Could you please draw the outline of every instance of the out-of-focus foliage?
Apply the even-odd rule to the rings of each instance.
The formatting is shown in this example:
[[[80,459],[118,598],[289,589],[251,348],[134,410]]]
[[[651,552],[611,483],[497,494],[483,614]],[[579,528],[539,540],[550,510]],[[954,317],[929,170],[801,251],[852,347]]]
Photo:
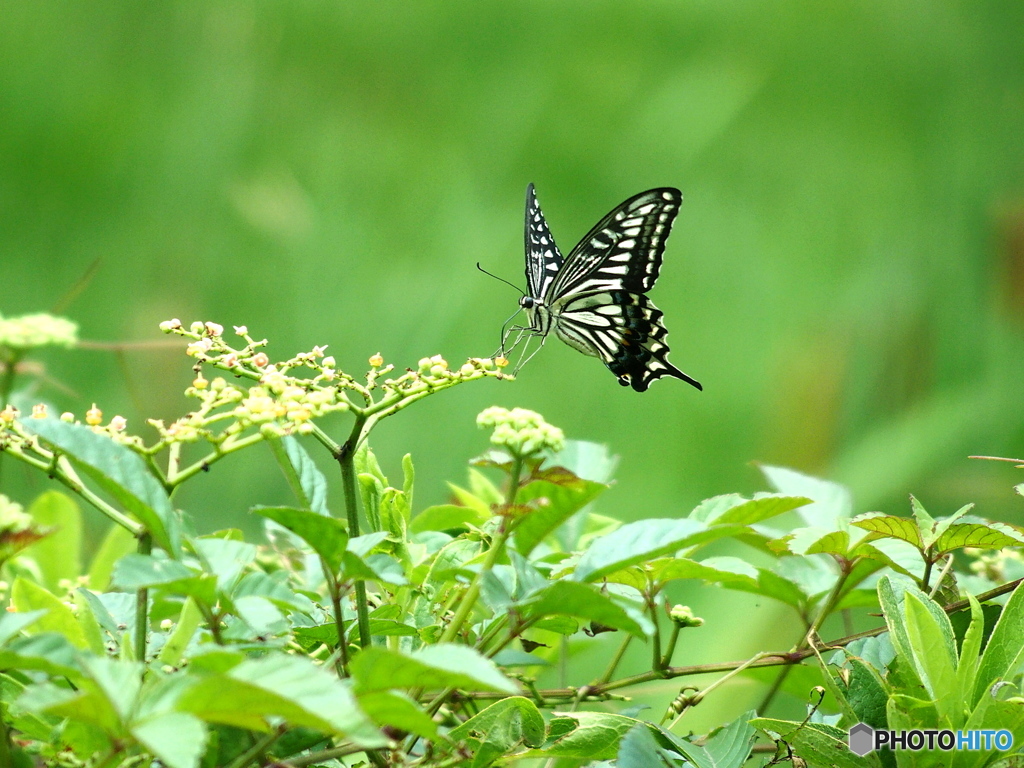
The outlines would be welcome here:
[[[621,389],[599,363],[551,341],[512,385],[479,386],[457,398],[438,398],[374,434],[375,448],[390,469],[407,450],[417,456],[422,500],[442,503],[464,452],[435,450],[439,434],[458,447],[472,441],[472,415],[493,403],[537,409],[578,436],[615,446],[624,458],[600,512],[623,519],[680,515],[705,496],[760,487],[751,459],[794,467],[848,484],[860,510],[904,514],[910,488],[939,517],[975,500],[981,516],[1015,519],[1005,465],[966,461],[971,453],[1024,454],[1020,412],[1024,341],[1024,6],[1015,0],[846,3],[524,2],[241,4],[65,4],[45,1],[3,5],[0,29],[0,315],[9,318],[50,308],[79,322],[79,349],[50,351],[30,397],[82,414],[94,402],[132,423],[178,414],[189,375],[156,326],[168,317],[254,323],[283,350],[327,344],[341,367],[354,368],[378,351],[401,369],[429,350],[452,360],[491,354],[517,294],[474,270],[475,261],[522,284],[522,190],[532,180],[564,251],[614,204],[649,186],[674,185],[686,196],[653,298],[665,312],[675,363],[705,383],[703,394],[670,380],[642,395]],[[226,461],[175,498],[213,528],[240,525],[249,504],[287,500],[285,485],[256,465]],[[8,465],[3,490],[26,504],[47,485]],[[735,658],[773,643],[752,636]],[[97,341],[153,345],[112,350],[89,345]]]

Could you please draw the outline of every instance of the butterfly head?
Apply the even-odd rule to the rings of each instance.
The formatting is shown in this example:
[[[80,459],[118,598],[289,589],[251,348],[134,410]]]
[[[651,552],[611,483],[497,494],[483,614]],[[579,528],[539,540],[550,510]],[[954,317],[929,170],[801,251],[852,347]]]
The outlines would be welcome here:
[[[520,306],[525,309],[530,310],[542,305],[543,305],[543,299],[538,299],[525,295],[520,300]]]

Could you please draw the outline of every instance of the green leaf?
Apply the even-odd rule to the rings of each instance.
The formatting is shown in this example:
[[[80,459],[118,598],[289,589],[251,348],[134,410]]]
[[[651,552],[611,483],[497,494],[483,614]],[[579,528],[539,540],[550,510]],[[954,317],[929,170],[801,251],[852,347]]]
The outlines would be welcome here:
[[[639,606],[623,598],[602,593],[596,586],[569,581],[558,581],[550,584],[517,606],[525,618],[534,619],[538,617],[557,616],[571,616],[623,630],[637,637],[646,637],[653,632],[652,624]]]
[[[79,673],[79,649],[72,645],[64,635],[56,632],[46,632],[41,634],[15,639],[0,649],[0,669],[40,670],[52,676],[66,676],[77,677]]]
[[[491,507],[492,503],[498,504],[503,503],[500,494],[492,484],[491,489],[488,493],[488,499],[480,498],[469,491],[462,488],[451,483],[448,483],[449,488],[460,504],[471,508],[483,516],[487,518],[491,517],[493,513]],[[492,496],[497,496],[497,501],[491,501]]]
[[[358,474],[364,474],[376,478],[382,488],[389,485],[388,479],[384,474],[374,453],[370,448],[367,442],[363,441],[358,446],[354,456],[354,464]]]
[[[502,673],[494,663],[470,647],[445,643],[427,646],[406,654],[378,647],[365,648],[352,659],[351,669],[359,693],[397,688],[422,688],[426,690],[439,690],[445,688],[493,690],[511,694],[519,693],[518,687]]]
[[[990,637],[978,667],[974,699],[976,703],[997,681],[1010,679],[1019,673],[1024,663],[1024,588],[1019,584],[1009,598]]]
[[[349,540],[346,526],[343,521],[311,511],[286,507],[254,507],[252,512],[272,520],[292,532],[308,544],[316,553],[320,555],[335,574],[340,571]]]
[[[411,515],[410,503],[404,492],[393,488],[386,488],[380,500],[380,514],[382,529],[390,535],[392,553],[405,565],[411,566],[412,561],[407,547],[409,522]]]
[[[193,548],[202,561],[204,572],[216,576],[218,589],[228,593],[237,582],[243,570],[256,559],[257,549],[254,545],[241,541],[223,538],[216,535],[196,539],[191,542]]]
[[[884,682],[876,670],[859,658],[853,657],[848,660],[850,670],[849,681],[846,693],[846,700],[858,719],[854,722],[863,722],[877,729],[886,727],[886,707],[888,692]]]
[[[621,739],[637,724],[649,727],[641,721],[615,714],[598,712],[561,713],[551,721],[549,741],[541,748],[529,750],[516,756],[521,759],[534,758],[562,758],[594,760],[611,759],[616,756]]]
[[[160,481],[150,473],[141,457],[126,447],[84,425],[63,422],[58,419],[50,418],[30,421],[29,428],[68,457],[77,468],[92,479],[140,521],[172,558],[178,558],[180,549],[180,522]]]
[[[103,633],[97,618],[93,611],[88,591],[83,588],[77,588],[70,596],[75,607],[75,614],[78,624],[82,629],[92,652],[101,655],[107,653]]]
[[[751,725],[767,734],[769,738],[787,743],[796,755],[806,761],[809,765],[833,768],[863,768],[867,765],[877,764],[875,759],[859,757],[850,752],[847,742],[849,732],[836,727],[819,723],[804,723],[765,718],[756,718],[750,721]]]
[[[433,741],[438,738],[437,724],[430,718],[419,704],[403,694],[395,691],[377,691],[358,695],[358,702],[361,709],[379,726],[388,725]]]
[[[573,483],[563,479],[557,483],[541,480],[530,482],[520,490],[516,500],[520,503],[542,502],[524,516],[515,529],[515,547],[520,554],[527,556],[543,540],[601,494],[608,486],[602,483],[584,480],[568,473],[572,476]]]
[[[143,665],[137,662],[118,660],[102,656],[92,656],[82,659],[82,666],[94,683],[96,688],[105,698],[122,723],[127,722],[135,711],[137,698],[141,688]]]
[[[960,650],[960,656],[957,667],[957,675],[958,689],[956,695],[956,701],[960,702],[962,707],[970,710],[975,702],[974,694],[976,681],[976,674],[979,666],[982,643],[984,632],[984,615],[981,605],[973,595],[967,594],[970,606],[970,622],[964,635]]]
[[[132,553],[123,557],[116,563],[112,581],[119,588],[126,591],[135,591],[139,589],[188,580],[201,577],[201,572],[177,560],[173,560],[160,553],[149,555]]]
[[[467,529],[471,526],[479,527],[491,516],[482,514],[479,510],[464,506],[447,504],[429,507],[413,518],[410,524],[410,529],[414,534],[426,531],[443,531],[457,529]]]
[[[191,597],[185,600],[173,631],[167,639],[157,659],[163,664],[175,666],[180,664],[190,641],[201,624],[204,616],[195,602]]]
[[[371,747],[384,746],[387,741],[358,707],[348,687],[329,672],[303,657],[275,653],[265,657],[245,660],[221,674],[206,675],[181,694],[177,708],[209,722],[217,722],[257,731],[270,731],[276,718],[280,718],[293,726],[305,726],[327,733],[336,733],[344,736],[361,746]],[[190,669],[196,665],[194,658]]]
[[[196,768],[205,750],[208,737],[206,726],[201,720],[189,714],[173,712],[166,712],[132,725],[130,729],[131,734],[168,768]]]
[[[138,545],[138,539],[122,526],[117,524],[112,524],[108,529],[90,565],[88,574],[90,589],[97,591],[103,591],[108,588],[115,563],[119,558],[136,550]]]
[[[610,535],[597,539],[583,555],[576,567],[573,578],[580,581],[594,581],[604,576],[632,565],[744,530],[741,526],[724,525],[711,527],[700,521],[689,519],[648,519],[625,525]]]
[[[406,453],[402,459],[403,481],[403,492],[409,505],[410,511],[413,507],[413,499],[415,476],[415,472],[411,454]]]
[[[626,734],[620,742],[616,759],[616,768],[674,768],[678,764],[671,757],[668,752],[658,745],[646,724],[637,722]]]
[[[608,582],[625,584],[641,591],[647,588],[648,582],[661,586],[673,580],[690,579],[699,579],[709,583],[719,583],[729,585],[743,584],[755,592],[758,582],[758,569],[737,557],[723,556],[710,558],[698,562],[685,558],[665,557],[656,559],[641,565],[636,565],[610,574],[606,578]]]
[[[849,489],[840,484],[820,479],[785,468],[766,465],[761,465],[760,469],[768,481],[779,493],[791,496],[813,499],[814,503],[800,508],[798,515],[810,526],[832,529],[840,525],[841,521],[848,520],[852,515],[853,503]]]
[[[18,707],[40,715],[51,715],[61,718],[68,718],[99,730],[108,735],[120,735],[123,729],[119,717],[106,697],[98,690],[92,680],[79,681],[80,687],[76,691],[49,683],[43,683],[28,687],[16,703]]]
[[[798,528],[790,534],[777,541],[785,546],[788,552],[798,555],[821,554],[832,554],[845,557],[849,554],[850,546],[850,537],[847,530],[829,530],[813,527]],[[775,546],[775,542],[770,542],[770,546]]]
[[[44,632],[55,632],[65,637],[70,643],[78,648],[85,649],[89,647],[88,639],[73,612],[65,603],[42,587],[19,576],[14,582],[11,592],[11,603],[18,612],[27,613],[42,610],[47,612],[23,629],[27,634],[36,634]]]
[[[807,604],[808,596],[797,583],[766,568],[758,568],[758,579],[756,589],[750,590],[741,582],[726,582],[724,586],[745,591],[750,591],[772,598],[801,610]]]
[[[57,590],[60,580],[75,581],[82,573],[81,552],[82,521],[79,507],[75,500],[60,491],[47,491],[36,498],[27,511],[41,528],[52,529],[50,533],[26,548],[24,552],[35,560],[42,576],[42,584],[51,590]]]
[[[24,629],[37,621],[47,614],[47,609],[41,609],[30,611],[8,612],[0,612],[0,646],[17,636]]]
[[[950,526],[962,518],[974,508],[974,504],[970,503],[963,506],[951,515],[935,522],[930,544],[935,542]]]
[[[289,482],[302,507],[325,516],[330,515],[327,503],[327,480],[297,439],[286,435],[279,440],[286,454],[291,471],[285,469]]]
[[[956,660],[956,642],[949,619],[941,608],[908,581],[884,576],[879,580],[878,587],[879,600],[888,625],[893,646],[897,654],[925,685],[945,684],[946,676],[942,666],[949,659]],[[908,620],[909,610],[904,605],[909,596],[915,600],[915,624],[912,628]],[[922,608],[932,616],[930,623],[924,620],[918,608]],[[944,657],[926,659],[926,654],[938,655],[942,653]]]
[[[951,525],[939,535],[935,542],[935,554],[942,554],[959,548],[972,547],[984,549],[1000,549],[1008,547],[1020,547],[1024,542],[1024,535],[1010,526],[996,522],[987,522],[982,524],[976,523],[963,523]]]
[[[910,497],[911,508],[913,516],[922,539],[922,549],[926,549],[930,547],[934,541],[935,536],[937,535],[935,531],[936,523],[935,519],[926,511],[917,498],[912,495]]]
[[[850,524],[878,535],[902,540],[907,542],[919,549],[923,548],[921,533],[916,522],[910,519],[877,512],[870,512],[858,516],[852,520]]]
[[[921,597],[909,591],[905,593],[904,608],[908,639],[915,655],[914,659],[922,681],[941,715],[949,716],[951,707],[956,708],[962,705],[953,698],[956,692],[955,647],[951,649],[940,621],[929,611]],[[944,614],[949,639],[953,637],[952,628]]]
[[[688,515],[689,518],[715,524],[733,523],[744,525],[752,525],[784,513],[813,503],[811,499],[805,496],[789,496],[778,494],[757,493],[749,500],[734,494],[714,497],[703,502]]]
[[[449,732],[447,737],[455,742],[467,742],[475,755],[469,768],[484,768],[493,765],[494,761],[511,752],[522,743],[530,747],[539,747],[543,745],[546,732],[544,719],[534,703],[524,697],[513,696],[492,704]]]
[[[912,578],[919,582],[923,579],[925,564],[921,551],[912,544],[902,539],[890,538],[877,538],[870,542],[863,540],[856,547],[856,554],[883,563],[896,571]],[[872,534],[866,538],[871,539]]]
[[[735,720],[712,734],[703,747],[709,755],[716,768],[740,768],[750,756],[755,736],[755,729],[749,722],[756,714],[754,710],[749,710]]]
[[[356,476],[360,492],[362,505],[370,530],[377,531],[381,530],[382,526],[380,512],[381,499],[383,495],[385,486],[376,475],[368,473],[361,473]]]

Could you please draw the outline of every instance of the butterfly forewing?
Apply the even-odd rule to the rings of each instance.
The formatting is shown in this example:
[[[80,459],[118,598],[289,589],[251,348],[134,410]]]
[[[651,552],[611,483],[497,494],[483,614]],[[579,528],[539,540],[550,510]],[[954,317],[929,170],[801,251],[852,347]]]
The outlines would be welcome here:
[[[529,184],[527,191],[525,230],[526,264],[526,274],[529,292],[532,297],[544,297],[558,274],[563,262],[563,258],[551,234],[536,197],[533,184]]]
[[[682,201],[682,194],[674,188],[659,188],[638,194],[619,205],[603,218],[576,246],[565,261],[551,289],[553,300],[568,292],[623,289],[633,292],[645,292],[653,286],[659,274],[666,241]]]

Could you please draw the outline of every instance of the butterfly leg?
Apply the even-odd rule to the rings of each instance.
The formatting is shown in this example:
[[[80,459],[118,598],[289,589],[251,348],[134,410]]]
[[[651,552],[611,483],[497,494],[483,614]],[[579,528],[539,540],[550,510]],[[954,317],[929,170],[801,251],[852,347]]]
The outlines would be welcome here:
[[[522,368],[538,353],[545,344],[547,339],[547,335],[539,333],[533,329],[525,329],[531,332],[529,337],[535,337],[539,335],[541,338],[540,344],[527,356],[525,356],[529,346],[529,343],[525,346],[518,362],[512,374],[517,375]]]
[[[519,346],[525,335],[533,333],[533,329],[529,327],[515,325],[504,330],[500,346],[494,356],[499,356],[506,357]],[[507,339],[514,333],[516,334],[515,338],[511,345],[507,345]]]
[[[508,338],[513,332],[522,330],[521,326],[509,325],[518,315],[522,311],[522,307],[506,319],[502,327],[500,346],[492,357],[505,356],[505,345]]]

